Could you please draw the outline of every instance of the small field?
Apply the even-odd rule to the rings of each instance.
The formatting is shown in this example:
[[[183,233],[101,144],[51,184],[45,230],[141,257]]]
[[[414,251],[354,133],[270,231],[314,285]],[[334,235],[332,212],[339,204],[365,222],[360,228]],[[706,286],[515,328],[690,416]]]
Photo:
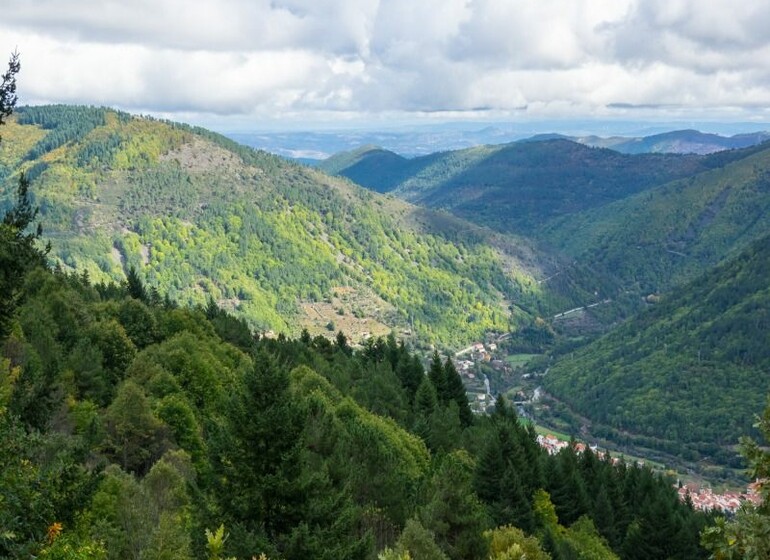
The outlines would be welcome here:
[[[522,367],[526,366],[528,362],[537,357],[541,356],[541,354],[513,354],[505,357],[505,361],[513,368]]]

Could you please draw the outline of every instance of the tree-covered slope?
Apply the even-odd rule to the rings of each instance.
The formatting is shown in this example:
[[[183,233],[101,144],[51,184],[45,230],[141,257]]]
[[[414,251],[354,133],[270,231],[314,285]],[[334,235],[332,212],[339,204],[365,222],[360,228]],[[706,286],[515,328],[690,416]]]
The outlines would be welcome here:
[[[318,168],[331,175],[342,175],[356,183],[378,192],[388,192],[397,184],[404,179],[410,167],[409,160],[391,151],[374,146],[364,146],[356,150],[336,154],[318,164]]]
[[[770,147],[760,146],[744,150],[711,155],[703,161],[713,169],[702,173],[645,191],[621,201],[552,223],[541,234],[553,245],[601,274],[611,274],[619,278],[626,288],[644,295],[669,289],[672,285],[693,278],[730,255],[734,255],[770,230]]]
[[[709,154],[725,150],[739,149],[754,146],[770,139],[770,133],[762,132],[739,134],[727,137],[715,134],[703,133],[696,130],[678,130],[639,138],[623,139],[618,138],[610,147],[614,150],[629,154],[650,153]]]
[[[638,558],[634,551],[643,544],[649,556],[685,560],[705,557],[697,535],[708,519],[677,499],[670,481],[634,465],[616,467],[588,451],[579,457],[572,448],[550,457],[509,407],[501,405],[492,417],[473,417],[464,425],[455,400],[445,400],[415,357],[391,337],[354,351],[341,336],[333,344],[322,336],[255,340],[246,325],[211,305],[205,310],[166,307],[136,283],[91,286],[79,276],[51,272],[31,263],[21,278],[9,334],[0,337],[0,558],[87,558],[92,560],[227,558],[362,560],[402,557],[480,560],[510,558],[521,542],[530,552],[546,550],[555,558]],[[10,256],[27,259],[25,251]]]
[[[448,343],[480,336],[484,331],[509,329],[509,302],[536,301],[538,288],[531,278],[537,269],[537,258],[524,265],[510,242],[491,247],[488,235],[459,221],[422,211],[312,170],[241,146],[208,131],[140,118],[98,108],[56,106],[23,108],[5,128],[0,149],[0,175],[6,195],[14,189],[19,171],[27,172],[52,248],[51,257],[68,269],[88,272],[92,280],[121,279],[131,265],[147,283],[181,303],[202,303],[209,297],[245,317],[258,329],[297,330],[296,318],[324,313],[321,304],[341,301],[334,295],[347,294],[334,313],[362,323],[361,331],[394,327],[414,329],[422,339]],[[364,325],[365,317],[378,320]]]
[[[711,456],[727,462],[735,453],[725,450],[737,442],[738,437],[750,431],[756,414],[761,413],[770,385],[770,282],[770,236],[765,236],[735,258],[690,282],[675,289],[652,308],[629,321],[590,345],[560,359],[550,370],[544,380],[545,388],[577,412],[590,420],[592,433],[620,438],[636,437],[637,442],[691,459]]]
[[[340,169],[339,160],[330,170],[348,177],[372,189],[392,192],[403,199],[430,207],[448,210],[460,217],[504,231],[524,233],[533,233],[555,218],[566,216],[591,208],[599,207],[654,186],[707,169],[703,160],[694,156],[682,156],[651,154],[632,156],[605,149],[591,148],[568,140],[555,139],[545,141],[523,142],[494,146],[484,146],[435,154],[409,160],[391,158],[384,160],[379,150],[349,155],[350,167]],[[392,165],[383,169],[382,161],[390,161]],[[374,159],[370,166],[367,157]]]

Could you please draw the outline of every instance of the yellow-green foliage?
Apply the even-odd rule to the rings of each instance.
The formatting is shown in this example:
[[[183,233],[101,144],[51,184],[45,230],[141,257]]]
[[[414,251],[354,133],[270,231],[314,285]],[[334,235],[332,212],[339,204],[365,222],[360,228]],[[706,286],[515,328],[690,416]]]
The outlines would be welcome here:
[[[5,412],[13,386],[21,371],[21,368],[17,366],[12,366],[10,360],[4,358],[0,358],[0,415]]]
[[[409,484],[415,484],[426,474],[430,459],[429,453],[422,439],[400,427],[393,420],[370,413],[348,397],[344,397],[323,377],[306,366],[302,366],[295,369],[291,374],[293,393],[296,397],[306,399],[310,410],[317,414],[331,416],[333,423],[341,427],[349,438],[350,452],[362,452],[371,453],[372,469],[377,465],[383,470],[387,470]]]
[[[537,490],[534,496],[533,510],[538,524],[541,528],[541,534],[550,536],[558,548],[569,551],[573,557],[582,560],[617,560],[618,556],[613,553],[606,541],[598,532],[593,522],[586,516],[582,516],[568,528],[559,524],[555,509],[550,499],[550,495],[543,490]]]
[[[526,536],[522,530],[516,527],[510,526],[503,526],[486,532],[485,535],[489,541],[489,560],[550,560],[551,556],[546,552],[542,550],[540,543],[536,537]]]
[[[354,498],[362,502],[374,502],[386,512],[392,520],[403,523],[409,513],[409,504],[416,489],[427,473],[430,457],[425,444],[421,439],[400,427],[391,419],[378,416],[364,409],[350,398],[342,396],[328,381],[306,366],[301,366],[292,372],[292,393],[303,402],[308,414],[312,417],[307,430],[308,447],[338,462],[338,468],[348,470]]]
[[[0,164],[11,166],[18,164],[27,152],[41,139],[46,135],[46,132],[37,126],[26,126],[20,125],[16,122],[16,118],[12,117],[4,126],[0,138]]]
[[[378,556],[378,560],[412,560],[411,554],[407,551],[397,551],[390,548],[385,548]]]
[[[123,280],[125,267],[134,266],[147,283],[183,304],[202,304],[212,296],[259,329],[294,332],[300,302],[328,298],[336,286],[366,287],[396,309],[376,317],[394,327],[414,327],[422,339],[450,344],[480,337],[487,331],[507,331],[511,314],[503,302],[538,298],[528,273],[501,260],[500,252],[452,222],[451,234],[444,236],[442,219],[428,216],[426,229],[403,217],[413,210],[319,173],[240,146],[207,131],[139,118],[107,110],[61,107],[23,109],[20,117],[33,124],[7,126],[0,148],[0,163],[9,167],[2,189],[8,194],[16,181],[15,172],[23,168],[32,172],[35,201],[40,205],[46,236],[52,242],[51,258],[68,268],[87,272],[93,281]]]

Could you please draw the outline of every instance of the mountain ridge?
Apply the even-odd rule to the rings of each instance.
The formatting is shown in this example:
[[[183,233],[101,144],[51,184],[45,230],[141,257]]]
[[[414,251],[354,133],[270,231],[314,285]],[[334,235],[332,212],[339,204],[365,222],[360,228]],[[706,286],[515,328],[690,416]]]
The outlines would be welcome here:
[[[766,372],[770,364],[770,317],[767,306],[770,295],[767,279],[770,272],[770,235],[765,235],[736,256],[661,297],[649,301],[660,301],[589,345],[557,360],[543,380],[545,388],[591,421],[591,434],[618,440],[630,439],[637,444],[665,451],[693,462],[708,456],[723,464],[735,463],[733,447],[737,442],[737,434],[751,433],[755,415],[762,411],[770,385]]]
[[[378,158],[378,166],[382,163],[381,151],[363,150],[348,156],[349,169],[355,169],[355,176],[363,186],[393,194],[411,202],[448,210],[463,218],[510,232],[531,234],[549,220],[613,201],[651,186],[707,169],[703,159],[696,156],[680,156],[652,154],[630,156],[602,148],[592,148],[561,138],[534,142],[521,142],[438,153],[408,160],[389,158],[393,167],[383,175],[365,175],[360,172],[369,168],[366,161],[370,154]],[[336,165],[331,170],[348,177],[348,172]]]
[[[380,334],[394,328],[415,331],[425,341],[478,337],[488,330],[505,331],[518,320],[512,317],[506,300],[538,300],[542,296],[533,276],[540,264],[523,242],[507,241],[492,249],[483,239],[497,234],[369,192],[357,186],[263,152],[256,152],[203,129],[135,117],[106,109],[60,107],[20,108],[14,122],[8,123],[0,150],[0,175],[9,193],[20,170],[27,172],[53,249],[51,256],[67,270],[87,271],[93,281],[122,279],[128,266],[134,266],[148,283],[184,303],[203,304],[208,297],[248,318],[258,330],[286,330],[296,319],[314,313],[299,304],[317,302],[339,305],[321,323],[307,323],[318,332],[335,327],[336,316],[356,326],[361,334],[376,328]],[[356,292],[343,301],[337,288]],[[519,254],[502,252],[520,246]],[[358,321],[372,317],[374,324]]]
[[[613,270],[627,286],[636,286],[644,294],[668,289],[675,284],[693,278],[730,255],[736,254],[770,229],[770,147],[762,145],[734,152],[726,152],[707,156],[712,168],[699,174],[655,187],[600,208],[595,208],[549,224],[542,232],[543,238],[560,250],[600,270]]]

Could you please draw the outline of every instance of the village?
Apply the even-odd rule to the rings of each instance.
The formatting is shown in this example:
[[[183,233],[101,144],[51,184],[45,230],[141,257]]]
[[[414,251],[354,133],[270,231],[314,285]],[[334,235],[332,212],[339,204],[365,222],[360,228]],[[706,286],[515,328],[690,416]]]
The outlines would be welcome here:
[[[749,503],[758,506],[762,500],[759,492],[763,481],[756,480],[748,485],[745,491],[741,492],[733,491],[726,491],[722,493],[716,493],[709,487],[703,487],[693,483],[682,484],[679,480],[675,484],[680,501],[684,502],[689,499],[694,509],[706,512],[713,511],[720,511],[727,514],[735,514],[743,504]],[[562,440],[551,434],[537,436],[537,443],[551,455],[555,455],[569,446],[570,442]],[[581,442],[574,442],[574,448],[577,454],[583,454],[588,448],[600,459],[604,460],[609,456],[613,466],[621,463],[622,459],[616,456],[610,456],[608,452],[599,449],[595,446],[589,446]],[[644,461],[636,461],[637,466],[644,466]]]
[[[472,409],[477,413],[485,413],[493,407],[498,394],[505,394],[516,407],[521,417],[528,417],[523,406],[537,399],[538,389],[516,382],[517,374],[521,376],[521,381],[525,382],[531,379],[533,374],[524,372],[524,366],[526,362],[513,360],[503,354],[495,342],[476,342],[471,345],[455,353],[454,362],[457,370],[463,379]],[[744,491],[730,490],[715,492],[711,487],[694,483],[677,480],[675,484],[679,498],[683,502],[689,500],[695,509],[706,512],[717,511],[732,515],[745,503],[757,505],[762,501],[759,491],[762,482],[758,481],[751,482]],[[571,443],[552,434],[538,434],[537,443],[551,455],[556,454]],[[625,459],[591,445],[579,441],[573,443],[575,451],[581,455],[588,448],[600,459],[608,458],[615,466]],[[641,460],[634,460],[636,466],[644,466],[645,462]]]
[[[472,410],[477,413],[484,413],[494,406],[495,400],[494,394],[504,393],[506,389],[502,386],[495,386],[495,392],[492,391],[493,380],[498,381],[504,378],[509,378],[513,373],[513,368],[506,362],[497,356],[498,346],[495,342],[485,343],[477,342],[455,353],[454,358],[455,367],[462,378],[467,391]]]

